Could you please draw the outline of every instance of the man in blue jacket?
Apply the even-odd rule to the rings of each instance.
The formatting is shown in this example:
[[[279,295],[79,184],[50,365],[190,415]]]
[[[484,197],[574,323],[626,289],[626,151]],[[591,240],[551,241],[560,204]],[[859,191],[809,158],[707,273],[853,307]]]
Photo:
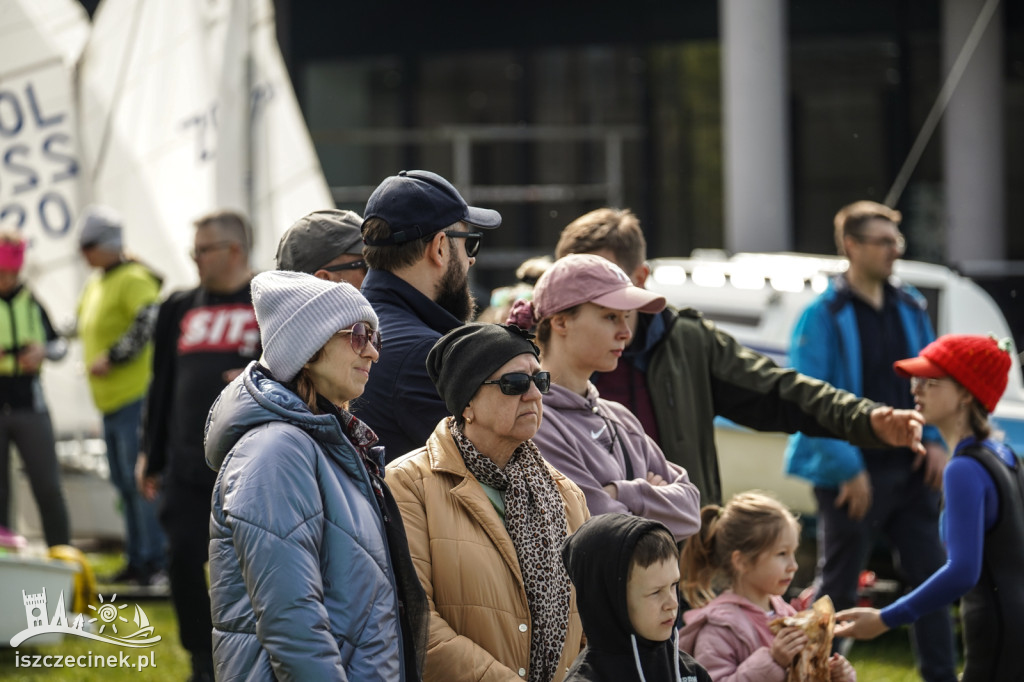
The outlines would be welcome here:
[[[437,423],[449,413],[426,372],[426,355],[440,336],[474,318],[476,306],[468,285],[468,270],[475,262],[484,230],[499,227],[502,218],[497,211],[469,206],[455,188],[442,177],[429,171],[411,170],[387,178],[374,190],[366,206],[362,228],[365,261],[370,267],[361,290],[379,317],[383,341],[387,349],[374,369],[362,397],[352,405],[354,412],[375,431],[389,461],[424,445]]]
[[[947,454],[935,427],[926,427],[922,438],[927,452],[922,459],[906,448],[861,449],[843,441],[799,434],[791,438],[786,454],[786,471],[813,482],[818,511],[819,594],[829,594],[838,610],[855,606],[859,573],[863,569],[878,533],[886,535],[910,589],[924,581],[946,561],[938,533],[941,477]],[[826,291],[804,311],[794,330],[790,356],[796,370],[863,396],[901,409],[914,407],[908,381],[897,376],[892,369],[894,361],[913,355],[935,338],[922,295],[913,288],[892,278],[893,264],[903,253],[905,242],[898,228],[902,214],[876,202],[860,201],[840,209],[835,219],[836,244],[850,262],[847,272],[834,278]],[[953,636],[949,611],[943,608],[919,620],[912,630],[919,669],[925,681],[956,680]]]

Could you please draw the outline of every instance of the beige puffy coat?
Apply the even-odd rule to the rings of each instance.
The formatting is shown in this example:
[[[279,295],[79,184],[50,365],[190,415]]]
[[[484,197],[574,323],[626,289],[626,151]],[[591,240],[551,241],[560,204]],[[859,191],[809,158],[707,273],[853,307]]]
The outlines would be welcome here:
[[[423,447],[388,464],[386,479],[401,510],[413,560],[428,598],[431,612],[429,641],[424,679],[451,682],[475,680],[491,681],[528,679],[531,621],[523,580],[513,543],[483,488],[469,472],[444,420],[440,422]],[[569,533],[573,532],[589,517],[583,493],[577,486],[549,465],[549,470],[563,499]],[[565,644],[556,681],[560,681],[585,644],[573,589]]]

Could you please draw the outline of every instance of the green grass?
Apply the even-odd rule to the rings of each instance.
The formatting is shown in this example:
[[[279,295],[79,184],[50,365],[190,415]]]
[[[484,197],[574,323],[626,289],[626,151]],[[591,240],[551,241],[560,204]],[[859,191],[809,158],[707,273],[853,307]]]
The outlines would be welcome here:
[[[855,668],[860,681],[873,682],[917,682],[921,679],[914,666],[908,632],[905,628],[889,632],[870,642],[855,642],[848,657]]]
[[[52,669],[15,667],[15,650],[8,647],[0,647],[0,680],[22,681],[45,680],[73,680],[77,682],[102,682],[162,680],[186,680],[191,673],[189,656],[180,643],[175,615],[169,599],[139,601],[154,629],[154,635],[160,635],[162,640],[150,648],[131,649],[75,636],[66,636],[60,644],[33,647],[30,640],[19,647],[17,653],[21,655],[79,656],[91,653],[95,656],[117,656],[121,650],[135,663],[139,654],[152,652],[156,667],[149,670],[106,668],[75,668]],[[87,554],[95,573],[99,575],[111,574],[120,567],[120,554]]]

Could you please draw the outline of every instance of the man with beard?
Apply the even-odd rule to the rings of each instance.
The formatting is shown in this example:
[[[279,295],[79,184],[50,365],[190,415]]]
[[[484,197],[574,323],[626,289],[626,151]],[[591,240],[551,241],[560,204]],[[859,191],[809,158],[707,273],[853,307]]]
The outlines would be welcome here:
[[[361,289],[379,317],[384,349],[361,398],[352,405],[353,412],[375,431],[389,461],[423,445],[439,421],[449,413],[427,374],[425,364],[427,353],[441,336],[473,318],[476,306],[468,285],[468,268],[474,264],[483,234],[478,228],[493,229],[502,224],[499,212],[470,206],[447,180],[430,171],[414,170],[386,178],[371,195],[366,206],[362,228],[365,261],[370,267]]]

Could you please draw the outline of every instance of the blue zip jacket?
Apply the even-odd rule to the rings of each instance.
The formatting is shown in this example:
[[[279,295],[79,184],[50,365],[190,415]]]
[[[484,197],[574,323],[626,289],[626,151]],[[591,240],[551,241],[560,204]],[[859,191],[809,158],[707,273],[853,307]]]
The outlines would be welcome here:
[[[384,348],[361,397],[353,402],[351,411],[377,434],[389,462],[424,445],[439,421],[448,415],[448,410],[426,372],[426,357],[433,345],[442,335],[464,323],[402,279],[387,271],[370,269],[360,290],[378,315]]]
[[[334,415],[312,413],[297,395],[269,377],[255,361],[222,391],[212,408],[206,426],[206,460],[219,473],[213,495],[210,531],[210,569],[214,659],[217,680],[404,680],[415,677],[404,669],[398,601],[383,521],[367,471]]]
[[[794,329],[790,350],[790,360],[796,370],[858,395],[863,395],[861,351],[856,316],[852,303],[853,294],[845,278],[841,275],[831,279],[827,289],[805,309]],[[809,436],[798,433],[790,437],[785,456],[785,473],[809,480],[816,486],[835,488],[864,470],[863,456],[859,448],[841,440]],[[896,282],[893,286],[907,344],[904,357],[912,357],[935,338],[923,296],[912,286]],[[927,442],[942,442],[935,427],[925,426],[923,440]]]

